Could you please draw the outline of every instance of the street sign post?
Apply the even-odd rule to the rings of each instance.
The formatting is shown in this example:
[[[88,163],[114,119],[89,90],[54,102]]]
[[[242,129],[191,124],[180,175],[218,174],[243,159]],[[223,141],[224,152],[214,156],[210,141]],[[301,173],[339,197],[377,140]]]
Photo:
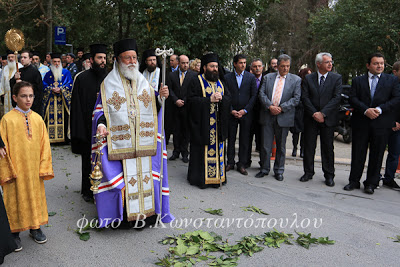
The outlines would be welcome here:
[[[66,45],[66,27],[56,26],[54,27],[55,31],[54,38],[55,45]]]

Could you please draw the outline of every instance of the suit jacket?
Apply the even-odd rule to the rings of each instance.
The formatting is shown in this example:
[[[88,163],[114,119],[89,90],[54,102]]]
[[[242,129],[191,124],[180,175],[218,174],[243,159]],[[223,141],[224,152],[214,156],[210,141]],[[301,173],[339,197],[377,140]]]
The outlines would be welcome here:
[[[173,103],[175,104],[175,102],[179,99],[183,100],[186,105],[186,100],[188,88],[191,83],[191,79],[196,77],[198,74],[188,69],[183,82],[181,86],[180,83],[179,70],[177,70],[177,71],[169,73],[168,88],[169,86],[169,93]]]
[[[226,84],[231,95],[231,110],[235,110],[240,111],[238,110],[246,109],[247,112],[251,112],[255,103],[257,96],[257,91],[256,80],[254,75],[244,70],[242,82],[240,88],[238,86],[235,74],[235,72],[228,73],[224,76]]]
[[[350,92],[350,97],[349,101],[354,110],[352,115],[351,122],[353,128],[390,128],[394,127],[396,118],[395,110],[400,103],[400,88],[398,78],[392,75],[382,73],[379,79],[373,99],[371,98],[369,82],[367,74],[353,78],[352,85]],[[383,112],[376,119],[372,120],[367,117],[364,114],[367,109],[373,107],[371,108],[380,107]]]
[[[279,105],[282,109],[281,113],[277,115],[277,122],[280,127],[294,127],[295,108],[299,103],[301,96],[301,78],[296,75],[288,73],[286,77],[285,83],[282,94],[281,100]],[[264,81],[259,91],[259,98],[261,102],[260,117],[260,124],[265,125],[272,119],[273,115],[270,114],[269,108],[272,104],[272,98],[274,86],[275,81],[278,73],[270,73],[264,76]]]
[[[342,85],[342,79],[341,75],[334,73],[330,72],[328,73],[323,87],[321,92],[319,88],[318,77],[318,73],[314,71],[314,73],[307,75],[304,80],[302,88],[302,101],[303,103],[305,116],[310,117],[316,112],[320,112],[325,115],[325,119],[324,124],[329,127],[337,126],[338,121],[338,115],[339,107],[341,99]]]

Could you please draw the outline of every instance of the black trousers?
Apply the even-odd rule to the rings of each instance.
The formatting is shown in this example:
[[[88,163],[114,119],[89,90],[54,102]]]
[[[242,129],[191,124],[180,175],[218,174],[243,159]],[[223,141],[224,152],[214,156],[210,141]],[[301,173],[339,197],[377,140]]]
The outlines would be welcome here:
[[[174,113],[175,115],[175,122],[174,120],[175,125],[173,135],[173,142],[174,146],[173,155],[179,156],[180,153],[183,157],[187,157],[188,155],[189,132],[187,118],[186,108],[182,107],[180,108],[176,108]]]
[[[259,122],[259,109],[260,108],[256,109],[256,105],[252,112],[253,116],[249,139],[249,144],[248,161],[246,165],[250,167],[252,162],[251,157],[252,151],[253,137],[255,137],[256,150],[260,152],[261,150],[262,143],[261,139],[262,131],[261,125]]]
[[[251,149],[250,142],[250,133],[252,121],[252,115],[253,114],[249,113],[245,115],[240,119],[235,119],[232,114],[230,117],[229,124],[228,136],[227,159],[228,157],[227,165],[235,165],[235,146],[237,131],[240,124],[239,135],[239,147],[238,156],[239,160],[237,163],[238,168],[246,166],[249,161],[249,149]]]
[[[335,173],[334,164],[334,133],[335,127],[329,127],[322,123],[317,123],[314,119],[309,117],[304,117],[304,145],[303,150],[304,154],[303,163],[304,173],[308,176],[312,176],[315,174],[314,167],[314,163],[317,137],[320,133],[320,141],[322,164],[322,169],[324,173],[324,177],[327,179],[330,178],[334,178],[334,171]]]
[[[92,168],[91,161],[91,151],[90,147],[85,147],[87,148],[83,151],[85,152],[81,154],[82,168],[82,175],[81,190],[81,194],[86,196],[93,197],[93,193],[90,189],[91,186],[89,176],[91,172],[91,166]]]
[[[383,158],[391,128],[374,128],[370,127],[361,129],[353,128],[352,131],[352,150],[351,169],[349,179],[349,183],[359,183],[362,176],[367,154],[368,146],[369,148],[369,158],[366,181],[364,181],[364,185],[370,185],[374,187],[378,186],[380,178],[380,172]]]

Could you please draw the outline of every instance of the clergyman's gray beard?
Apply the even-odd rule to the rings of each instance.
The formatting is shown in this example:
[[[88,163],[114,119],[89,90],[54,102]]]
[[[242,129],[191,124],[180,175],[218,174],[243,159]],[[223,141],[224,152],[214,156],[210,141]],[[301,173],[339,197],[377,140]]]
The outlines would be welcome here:
[[[9,69],[10,72],[14,72],[12,71],[16,70],[16,62],[14,61],[12,62],[8,61],[8,65],[7,65]]]
[[[83,63],[85,64],[82,64],[83,68],[83,70],[87,70],[91,68],[91,66],[87,64]]]
[[[50,68],[52,72],[54,77],[54,81],[61,81],[62,75],[62,67],[60,66],[56,67],[55,65],[50,65]]]
[[[122,75],[126,78],[132,81],[133,80],[137,80],[139,70],[138,72],[138,69],[139,67],[137,63],[135,64],[128,64],[128,65],[123,63],[119,63],[119,68],[121,72]],[[129,68],[130,66],[134,66],[134,68]]]

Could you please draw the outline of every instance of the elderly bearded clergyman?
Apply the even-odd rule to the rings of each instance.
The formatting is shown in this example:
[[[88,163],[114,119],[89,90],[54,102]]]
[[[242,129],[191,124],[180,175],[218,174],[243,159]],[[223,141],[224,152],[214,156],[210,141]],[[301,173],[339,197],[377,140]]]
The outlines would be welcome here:
[[[73,82],[70,72],[67,70],[62,68],[61,61],[61,55],[58,53],[51,53],[51,62],[50,71],[44,76],[43,85],[44,90],[43,95],[44,110],[46,126],[49,134],[50,143],[65,142],[67,137],[68,123],[71,100],[71,93]]]
[[[117,219],[124,220],[124,226],[128,228],[134,226],[139,227],[143,226],[142,220],[148,218],[147,224],[155,221],[156,214],[160,214],[159,188],[160,184],[160,170],[161,158],[163,158],[164,165],[163,170],[164,178],[162,182],[162,222],[171,222],[174,218],[169,211],[169,192],[167,175],[165,143],[161,154],[161,142],[160,138],[161,124],[160,118],[157,114],[157,96],[168,97],[168,86],[162,86],[157,93],[139,71],[137,61],[137,47],[135,39],[126,39],[114,43],[114,54],[116,58],[113,69],[104,80],[101,86],[100,94],[95,106],[92,130],[92,137],[97,133],[107,137],[101,148],[104,155],[102,156],[103,176],[102,182],[99,186],[99,192],[94,194],[100,223],[102,227]],[[92,150],[97,149],[96,142],[93,137],[92,144]]]

